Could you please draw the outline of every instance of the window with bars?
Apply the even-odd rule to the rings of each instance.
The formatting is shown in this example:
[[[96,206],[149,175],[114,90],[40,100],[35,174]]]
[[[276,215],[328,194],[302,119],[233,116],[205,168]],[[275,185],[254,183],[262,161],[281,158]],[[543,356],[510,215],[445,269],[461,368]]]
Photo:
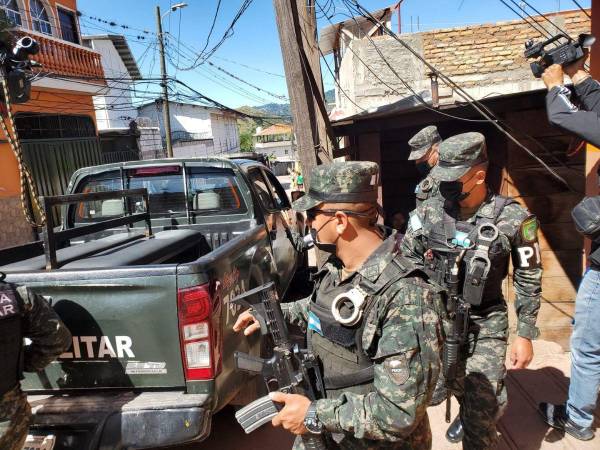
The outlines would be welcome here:
[[[39,0],[30,0],[30,12],[32,20],[33,28],[37,31],[45,34],[52,35],[52,27],[48,13],[42,2]]]
[[[31,113],[22,113],[16,115],[15,119],[18,132],[21,139],[41,139],[64,138],[83,138],[96,136],[96,130],[92,119],[88,116],[39,114]]]
[[[14,24],[20,26],[22,25],[21,14],[16,0],[0,0],[0,8],[5,14],[7,19]]]

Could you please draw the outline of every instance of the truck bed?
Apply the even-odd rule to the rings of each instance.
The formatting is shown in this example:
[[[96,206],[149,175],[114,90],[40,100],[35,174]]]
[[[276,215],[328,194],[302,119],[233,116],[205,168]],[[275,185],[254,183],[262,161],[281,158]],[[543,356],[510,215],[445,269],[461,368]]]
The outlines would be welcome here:
[[[211,250],[210,249],[203,234],[199,230],[185,229],[178,229],[158,232],[149,238],[140,233],[132,232],[114,234],[104,238],[79,244],[61,249],[57,251],[58,268],[74,270],[99,269],[137,265],[160,264],[188,251],[195,257],[201,256]],[[15,272],[44,270],[46,262],[45,255],[41,254],[33,257],[9,264],[0,267],[0,271],[7,272]]]

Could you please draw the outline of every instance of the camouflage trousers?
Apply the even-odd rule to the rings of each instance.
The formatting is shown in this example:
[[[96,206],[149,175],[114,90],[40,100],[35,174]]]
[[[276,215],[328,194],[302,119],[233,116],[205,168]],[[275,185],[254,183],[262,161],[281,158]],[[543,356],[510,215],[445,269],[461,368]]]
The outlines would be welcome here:
[[[21,391],[19,386],[8,392],[0,398],[0,450],[21,450],[26,439],[31,419],[31,410],[25,394]]]
[[[396,442],[368,440],[366,439],[357,439],[349,433],[343,434],[327,435],[325,438],[327,449],[352,450],[377,450],[381,449],[406,450],[431,450],[432,446],[432,437],[429,419],[426,413],[423,418],[410,435],[404,439]],[[294,442],[293,450],[307,450],[307,446],[305,446],[300,436],[297,436]]]
[[[507,401],[507,392],[504,383],[506,372],[505,363],[508,335],[508,315],[506,309],[483,315],[471,314],[469,325],[468,340],[462,348],[457,377],[451,388],[460,405],[460,415],[464,430],[463,449],[468,450],[482,450],[494,448],[498,440],[496,423],[504,411]]]

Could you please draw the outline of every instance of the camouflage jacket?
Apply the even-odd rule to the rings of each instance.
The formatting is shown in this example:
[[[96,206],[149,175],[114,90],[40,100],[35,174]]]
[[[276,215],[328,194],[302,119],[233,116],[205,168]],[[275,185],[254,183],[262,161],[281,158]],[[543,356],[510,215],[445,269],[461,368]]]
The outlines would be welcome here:
[[[21,308],[22,318],[22,332],[24,337],[30,340],[31,344],[25,346],[23,352],[24,370],[28,372],[36,372],[41,370],[54,360],[62,353],[68,349],[72,342],[70,333],[53,309],[44,298],[34,293],[24,286],[16,288]],[[28,422],[29,409],[25,396],[20,393],[21,388],[17,387],[0,398],[0,442],[11,441],[11,436],[16,436],[23,431],[22,424]],[[24,416],[22,417],[14,417],[15,414]]]
[[[540,306],[542,272],[539,246],[537,240],[537,219],[529,213],[527,209],[515,202],[507,204],[500,213],[496,221],[500,235],[497,240],[501,242],[503,250],[512,256],[514,269],[513,282],[515,293],[515,307],[518,320],[517,335],[534,340],[540,334],[536,324],[537,316]],[[440,198],[432,198],[424,202],[411,213],[406,234],[401,244],[401,251],[403,255],[411,260],[416,264],[422,266],[424,262],[423,258],[427,250],[424,235],[431,224],[443,220],[443,204]],[[491,193],[472,216],[464,221],[474,223],[480,218],[494,218],[494,204],[496,195]],[[523,251],[525,246],[529,249],[527,255],[530,259],[524,259]]]
[[[353,437],[342,442],[342,448],[390,448],[413,449],[430,448],[431,438],[426,409],[440,371],[441,323],[439,312],[443,307],[440,293],[418,276],[413,274],[398,279],[376,297],[374,306],[365,320],[362,342],[363,350],[371,357],[375,367],[374,390],[366,394],[357,394],[345,391],[335,399],[322,399],[317,401],[317,415],[328,431]],[[365,277],[374,282],[393,258],[400,258],[400,263],[407,268],[415,268],[412,264],[394,252],[396,237],[393,233],[367,260],[360,269],[348,278],[341,281],[341,262],[333,255],[324,266],[327,272],[321,282],[330,276],[335,283],[352,283],[355,277]],[[291,303],[282,305],[287,320],[306,327],[308,321],[311,297]]]

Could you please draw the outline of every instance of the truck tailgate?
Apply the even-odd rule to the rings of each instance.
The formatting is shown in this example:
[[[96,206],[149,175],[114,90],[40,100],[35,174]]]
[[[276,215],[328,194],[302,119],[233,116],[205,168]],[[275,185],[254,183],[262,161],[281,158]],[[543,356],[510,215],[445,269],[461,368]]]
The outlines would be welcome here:
[[[70,272],[56,271],[49,273],[27,274],[30,279],[26,280],[21,276],[9,276],[10,281],[24,282],[36,292],[50,298],[53,306],[73,335],[73,346],[43,372],[28,375],[23,386],[28,390],[44,391],[58,389],[121,388],[184,387],[185,383],[182,366],[177,313],[176,266],[148,267],[140,268]]]

